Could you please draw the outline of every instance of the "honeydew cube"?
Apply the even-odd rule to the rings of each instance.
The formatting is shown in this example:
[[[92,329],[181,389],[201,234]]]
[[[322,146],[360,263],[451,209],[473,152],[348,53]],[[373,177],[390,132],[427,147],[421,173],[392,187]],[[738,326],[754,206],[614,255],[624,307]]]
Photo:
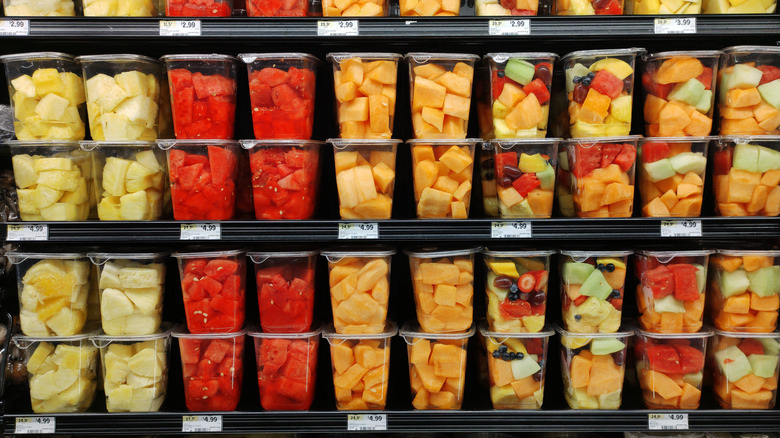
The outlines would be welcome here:
[[[76,204],[68,203],[63,203],[55,203],[47,207],[40,209],[41,219],[49,221],[74,221],[82,219],[81,216],[81,211]]]
[[[129,94],[119,86],[113,78],[104,74],[99,74],[94,76],[86,81],[86,92],[87,102],[93,102],[100,108],[101,112],[105,113],[113,110],[124,100],[129,97]]]
[[[64,118],[65,112],[69,105],[69,101],[66,99],[55,94],[47,94],[36,104],[35,113],[42,121],[59,121]]]
[[[101,298],[101,314],[104,319],[113,319],[118,317],[127,316],[134,312],[133,302],[120,290],[111,288],[103,290]]]
[[[11,80],[11,85],[14,89],[16,93],[20,93],[22,96],[30,98],[37,98],[36,88],[34,83],[32,79],[29,75],[23,75]]]
[[[757,87],[759,84],[763,75],[762,71],[746,64],[736,64],[730,74],[727,87],[728,90],[737,88],[742,89],[747,89]]]
[[[757,86],[758,90],[763,100],[776,109],[780,109],[780,79],[774,79],[776,80]]]

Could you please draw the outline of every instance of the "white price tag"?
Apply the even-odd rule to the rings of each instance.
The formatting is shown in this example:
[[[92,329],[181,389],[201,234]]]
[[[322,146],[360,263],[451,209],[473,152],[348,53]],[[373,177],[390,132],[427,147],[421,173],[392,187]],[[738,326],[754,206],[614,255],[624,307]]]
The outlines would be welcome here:
[[[29,35],[29,20],[2,19],[0,22],[0,36],[25,36]]]
[[[159,23],[159,36],[201,36],[201,24],[200,20],[161,20]]]
[[[182,427],[182,432],[186,433],[189,432],[222,432],[222,415],[194,415],[192,416],[183,416]]]
[[[701,220],[696,219],[694,220],[667,220],[661,222],[661,237],[702,237],[702,225]]]
[[[648,414],[648,430],[688,430],[689,426],[688,421],[688,414],[684,413],[673,413],[669,414]]]
[[[491,238],[532,238],[532,226],[531,222],[525,221],[521,222],[513,221],[507,222],[492,222],[491,231]]]
[[[379,227],[378,223],[339,223],[339,230],[338,239],[379,239]]]
[[[348,424],[347,431],[387,431],[387,414],[348,414]]]
[[[319,20],[317,27],[317,36],[359,36],[359,24],[358,20]]]
[[[217,240],[221,239],[221,225],[218,223],[205,223],[203,224],[181,224],[180,240]]]
[[[33,224],[15,225],[9,224],[7,227],[7,241],[44,241],[48,240],[48,224]]]
[[[506,19],[502,20],[489,20],[489,35],[531,35],[530,20],[526,19]]]
[[[682,17],[680,18],[656,18],[654,22],[654,34],[696,34],[696,17]]]
[[[54,417],[17,417],[15,423],[15,434],[53,434],[56,430],[56,421]]]

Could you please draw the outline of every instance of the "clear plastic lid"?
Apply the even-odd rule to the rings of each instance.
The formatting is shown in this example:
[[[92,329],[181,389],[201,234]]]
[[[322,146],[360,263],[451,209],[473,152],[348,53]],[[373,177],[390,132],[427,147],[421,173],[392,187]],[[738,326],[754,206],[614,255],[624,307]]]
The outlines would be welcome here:
[[[648,61],[667,58],[682,57],[691,57],[695,58],[704,57],[719,57],[724,53],[719,50],[694,50],[692,51],[668,51],[649,54],[643,54],[643,60]]]
[[[234,250],[224,250],[206,251],[184,252],[176,252],[170,255],[178,259],[205,258],[237,257],[245,254],[247,252],[242,249],[238,249]]]
[[[96,265],[101,265],[110,260],[145,260],[162,261],[171,254],[168,252],[138,252],[118,253],[96,252],[90,252],[85,255]]]
[[[164,140],[156,140],[158,147],[164,150],[168,150],[174,147],[192,147],[215,146],[233,146],[240,147],[240,142],[233,140],[221,140],[191,139],[186,140],[166,139]]]
[[[780,331],[777,330],[773,332],[769,333],[762,333],[740,332],[732,332],[720,330],[715,329],[714,333],[717,335],[732,338],[769,338],[780,339]]]
[[[716,251],[710,250],[687,250],[667,251],[645,250],[640,250],[636,253],[643,256],[659,258],[661,259],[690,256],[704,256],[709,255],[714,253]]]
[[[745,45],[740,45],[736,46],[732,46],[722,49],[723,54],[731,54],[739,52],[768,53],[766,54],[780,54],[780,46],[767,46]]]
[[[160,64],[160,60],[146,56],[133,54],[101,54],[99,55],[85,55],[76,57],[75,60],[81,62],[145,62],[157,64]]]
[[[12,340],[17,347],[24,350],[30,347],[33,343],[42,342],[75,342],[86,341],[98,330],[93,330],[85,333],[69,336],[30,336],[19,334],[13,336]]]
[[[707,142],[716,140],[720,137],[717,136],[699,136],[697,137],[644,137],[640,139],[640,144],[652,142],[679,143],[688,143]]]
[[[419,63],[423,63],[431,61],[476,61],[480,59],[478,55],[466,53],[442,53],[420,52],[413,52],[406,54],[404,58],[408,61],[413,61]]]
[[[288,52],[286,53],[246,53],[238,54],[238,59],[248,64],[258,61],[269,60],[304,60],[313,62],[317,64],[322,63],[319,59],[312,55],[304,53],[292,52]]]
[[[575,138],[564,140],[568,144],[579,144],[588,147],[587,144],[608,143],[616,143],[637,142],[643,136],[637,135],[630,135],[628,136],[604,137]]]
[[[270,258],[301,258],[315,256],[321,253],[319,250],[301,250],[297,251],[253,251],[246,254],[254,263],[259,264]]]
[[[330,343],[334,340],[360,340],[383,339],[387,339],[395,336],[398,332],[397,326],[393,321],[388,321],[383,332],[374,334],[342,334],[336,333],[332,323],[322,328],[322,337]]]
[[[19,53],[0,56],[0,62],[6,62],[21,61],[35,59],[63,59],[71,61],[76,61],[76,56],[61,52],[28,52],[26,53]]]
[[[419,144],[426,145],[475,145],[479,143],[483,142],[483,140],[479,138],[470,138],[466,139],[410,139],[405,142],[413,146]]]
[[[542,144],[546,145],[549,144],[557,144],[562,142],[565,140],[562,138],[520,138],[516,139],[494,139],[489,141],[490,145],[495,145],[503,149],[508,149],[517,146],[531,145]]]
[[[630,250],[617,250],[613,251],[599,250],[594,251],[574,250],[562,250],[558,252],[563,256],[567,256],[574,260],[584,260],[593,257],[623,257],[628,256],[634,254],[634,251]]]
[[[332,138],[325,141],[329,144],[332,144],[337,149],[343,149],[347,147],[376,146],[393,146],[402,143],[402,140],[392,139],[350,139]]]
[[[238,59],[235,57],[230,55],[218,54],[174,54],[170,55],[165,55],[160,58],[161,61],[229,61],[235,61]]]
[[[714,252],[719,255],[734,256],[738,257],[747,256],[760,256],[775,257],[780,256],[780,250],[761,250],[747,249],[743,250],[731,249],[719,249]]]
[[[99,141],[83,140],[78,142],[82,150],[89,151],[106,147],[116,147],[139,148],[153,148],[158,144],[154,141]]]
[[[481,252],[484,256],[497,257],[549,257],[557,252],[553,250],[519,250],[495,248],[494,249],[484,248]]]
[[[483,250],[482,246],[460,249],[446,249],[438,247],[418,247],[410,249],[404,249],[403,252],[410,257],[423,258],[437,258],[463,256],[475,254]]]
[[[772,135],[750,136],[744,135],[740,136],[735,135],[731,136],[722,136],[716,137],[720,143],[732,142],[736,144],[745,144],[750,143],[754,141],[767,142],[780,142],[780,135]]]
[[[479,333],[485,337],[504,339],[515,338],[547,338],[555,334],[554,330],[550,327],[546,326],[539,332],[532,333],[528,332],[518,333],[510,333],[496,332],[489,330],[486,320],[481,320],[478,325]]]
[[[307,146],[320,146],[325,144],[324,142],[315,140],[282,139],[270,139],[266,140],[239,140],[240,145],[245,149],[252,149],[257,146],[268,147],[284,147]]]
[[[587,57],[602,57],[625,56],[638,55],[646,52],[646,49],[634,47],[636,48],[610,49],[584,50],[572,52],[565,55],[561,58],[561,62],[565,62],[572,58]]]
[[[476,329],[473,323],[468,330],[462,332],[448,333],[431,333],[422,331],[417,321],[410,321],[405,323],[399,333],[409,345],[413,343],[411,338],[415,338],[455,340],[467,339],[474,335],[476,330]]]
[[[486,60],[490,59],[498,63],[506,62],[510,59],[542,59],[553,58],[553,63],[560,57],[558,54],[550,52],[498,52],[494,53],[488,53],[482,58]]]
[[[378,245],[376,246],[354,247],[350,246],[341,246],[321,251],[321,255],[329,259],[338,259],[346,257],[386,257],[394,255],[397,251],[393,248],[385,246]]]
[[[562,336],[582,338],[612,338],[619,337],[626,338],[632,336],[635,332],[633,329],[624,327],[620,331],[612,333],[581,333],[571,332],[566,330],[559,325],[555,324],[554,329],[558,334]]]
[[[403,55],[397,53],[381,52],[334,52],[326,55],[326,59],[331,62],[336,63],[349,59],[356,58],[371,60],[392,60],[396,61],[403,57]]]
[[[171,335],[176,338],[195,339],[230,339],[244,336],[248,333],[246,329],[242,329],[236,332],[224,333],[214,333],[194,334],[190,333],[185,326],[177,326],[171,331]]]
[[[101,329],[96,331],[88,337],[96,347],[101,348],[105,347],[114,342],[143,342],[171,337],[172,328],[170,324],[164,323],[163,326],[164,330],[157,333],[145,335],[121,336],[116,336],[108,335]]]
[[[288,339],[304,339],[313,337],[318,336],[323,332],[323,327],[319,327],[315,330],[307,332],[299,333],[272,333],[262,332],[259,327],[254,327],[248,330],[246,334],[251,337],[256,338]]]
[[[665,339],[696,339],[712,337],[715,332],[711,327],[704,325],[699,331],[691,333],[661,333],[646,331],[637,326],[633,327],[635,335],[664,340]]]
[[[6,253],[6,256],[12,264],[18,264],[23,262],[28,259],[32,259],[36,260],[41,259],[84,259],[87,257],[87,253],[47,252],[22,252],[13,251]]]
[[[80,147],[78,141],[49,140],[9,140],[3,143],[7,144],[10,148],[21,147],[41,147],[60,148],[67,147],[77,149]]]

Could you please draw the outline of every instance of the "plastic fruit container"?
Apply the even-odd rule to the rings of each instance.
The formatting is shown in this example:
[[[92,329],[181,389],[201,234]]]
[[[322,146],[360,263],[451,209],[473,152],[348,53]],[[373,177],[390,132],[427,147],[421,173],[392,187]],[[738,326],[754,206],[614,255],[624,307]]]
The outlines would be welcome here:
[[[677,2],[668,0],[662,1],[642,0],[627,0],[625,4],[626,10],[626,14],[631,15],[646,15],[697,14],[701,13],[701,2]]]
[[[541,15],[540,12],[544,12],[546,6],[544,1],[540,6],[539,0],[510,1],[490,0],[476,0],[475,4],[477,16],[500,16],[521,15],[532,16]]]
[[[640,140],[638,159],[639,178],[638,187],[642,203],[642,216],[647,217],[699,217],[701,213],[709,144],[716,137],[668,137],[666,138],[644,138]]]
[[[497,187],[495,175],[495,166],[493,156],[493,151],[494,145],[489,142],[483,142],[480,151],[478,155],[479,159],[479,170],[482,190],[483,212],[486,217],[499,217],[498,204]]]
[[[328,143],[333,145],[335,162],[336,178],[339,200],[339,211],[342,219],[390,219],[392,211],[395,176],[396,151],[400,140],[371,139],[328,139]]]
[[[634,257],[634,270],[638,283],[636,287],[636,298],[640,315],[639,320],[642,329],[653,333],[695,333],[702,328],[702,318],[705,302],[705,290],[707,275],[708,258],[712,251],[702,250],[679,250],[677,251],[640,251]]]
[[[20,217],[22,221],[82,221],[87,219],[94,204],[93,177],[91,153],[81,150],[77,142],[55,141],[16,141],[10,140],[5,143],[9,145],[14,175]]]
[[[557,209],[556,210],[559,215],[563,217],[576,217],[571,186],[572,183],[569,165],[568,153],[564,145],[559,146],[556,174],[555,196]]]
[[[460,0],[403,0],[399,3],[401,16],[458,16],[460,11]]]
[[[109,0],[82,0],[83,10],[84,17],[95,16],[122,17],[151,17],[159,15],[157,10],[158,2],[154,0],[125,0],[113,2]]]
[[[778,216],[780,212],[780,154],[780,136],[755,136],[751,137],[725,136],[718,139],[713,157],[715,208],[716,213],[721,216]]]
[[[449,140],[408,140],[412,155],[412,164],[417,217],[421,219],[440,218],[466,219],[469,215],[471,196],[475,146],[480,143],[481,139]]]
[[[381,333],[385,329],[389,297],[391,257],[396,251],[385,247],[344,247],[320,252],[328,260],[330,293],[335,333],[343,334],[372,334]]]
[[[241,149],[238,141],[220,140],[158,140],[157,145],[166,151],[174,220],[229,220],[234,218],[236,199],[236,184],[238,173],[238,161]]]
[[[694,333],[660,334],[640,330],[635,333],[634,350],[637,374],[644,404],[650,409],[698,409],[701,395],[705,356],[708,339],[713,336],[713,330],[703,329]]]
[[[407,351],[408,355],[413,407],[419,410],[451,410],[460,409],[463,402],[463,397],[466,375],[467,347],[469,339],[475,332],[474,326],[468,326],[466,330],[459,333],[447,333],[433,334],[422,330],[417,323],[407,323],[399,332],[407,344]]]
[[[396,99],[399,54],[370,52],[360,53],[348,52],[328,53],[327,58],[333,66],[334,86],[336,101],[336,110],[341,138],[374,138],[391,139],[393,131]]]
[[[582,16],[603,15],[623,15],[624,9],[624,0],[594,0],[590,1],[564,0],[554,0],[552,3],[552,15],[578,15]]]
[[[545,139],[491,140],[492,145],[495,181],[498,201],[499,216],[503,218],[548,218],[552,216],[555,181],[556,164],[558,153],[558,146],[562,139],[553,138]]]
[[[314,304],[316,261],[319,251],[313,250],[302,251],[287,250],[277,251],[251,252],[246,255],[254,262],[258,297],[260,322],[263,332],[270,334],[279,333],[300,333],[309,331],[312,326]]]
[[[265,411],[276,411],[309,410],[314,398],[316,382],[318,350],[321,328],[311,332],[288,334],[274,334],[256,331],[248,331],[248,336],[254,338],[254,344],[257,367],[257,375],[261,405]]]
[[[621,405],[628,339],[633,335],[633,331],[625,330],[609,334],[603,333],[582,334],[572,332],[556,327],[561,339],[561,366],[565,398],[571,409],[619,409]]]
[[[621,325],[628,257],[633,251],[562,251],[559,266],[561,292],[563,328],[574,333],[616,333]]]
[[[72,336],[60,336],[48,338],[18,335],[13,338],[14,344],[24,351],[32,409],[34,413],[61,413],[84,412],[90,407],[94,399],[98,381],[98,351],[89,340],[89,334]]]
[[[161,60],[165,62],[169,84],[174,130],[177,139],[234,139],[236,103],[236,58],[228,55],[207,54],[164,55]]]
[[[716,255],[710,257],[709,305],[713,322],[718,329],[725,331],[757,333],[770,333],[776,331],[780,298],[780,251],[765,251],[748,250],[744,251],[728,250],[719,250]]]
[[[86,115],[84,86],[81,75],[81,67],[72,55],[56,52],[34,52],[0,56],[0,60],[4,64],[12,109],[14,113],[14,128],[17,140],[82,140],[85,135],[85,123]]]
[[[4,15],[8,17],[43,16],[76,16],[74,0],[60,0],[48,2],[42,2],[35,0],[3,0],[4,10]]]
[[[166,11],[165,15],[171,17],[231,17],[233,8],[233,0],[165,0]]]
[[[469,329],[473,323],[474,269],[474,254],[480,251],[482,247],[475,247],[463,249],[450,249],[431,247],[408,249],[403,251],[409,258],[416,308],[417,320],[422,331],[433,333],[444,333],[461,332]]]
[[[724,135],[780,135],[780,98],[775,90],[780,89],[780,48],[771,46],[734,46],[724,49],[721,59],[718,80],[718,103],[720,119],[719,134]]]
[[[272,220],[287,219],[298,220],[311,219],[314,215],[318,199],[320,168],[320,156],[324,143],[312,140],[241,140],[242,147],[248,150],[253,204],[255,217],[261,220]]]
[[[308,16],[309,2],[305,0],[295,0],[291,2],[273,2],[266,0],[248,0],[246,3],[247,13],[249,17],[303,17]]]
[[[387,399],[390,365],[390,354],[391,340],[398,332],[396,325],[391,322],[374,334],[338,334],[330,327],[325,329],[322,334],[323,338],[330,344],[330,352],[337,410],[384,410]]]
[[[577,217],[631,217],[633,210],[635,165],[638,136],[628,136],[626,137],[610,137],[575,140],[567,140],[566,146],[569,163],[572,197]]]
[[[487,329],[492,332],[509,333],[537,333],[544,330],[550,265],[550,257],[554,251],[534,250],[521,251],[505,249],[486,249],[481,252],[486,265],[486,278],[485,285],[487,296]]]
[[[405,58],[409,66],[410,92],[410,100],[412,108],[412,121],[415,138],[428,139],[434,138],[461,139],[466,137],[471,103],[471,96],[475,64],[479,56],[470,54],[431,53],[416,52],[407,54]]]
[[[178,261],[187,327],[190,332],[194,334],[238,332],[243,326],[245,314],[245,282],[246,276],[245,253],[239,249],[230,251],[222,251],[175,253],[171,255]]]
[[[549,339],[554,334],[553,330],[547,329],[533,333],[500,333],[489,330],[484,322],[479,325],[480,334],[486,339],[488,371],[489,375],[490,395],[494,409],[542,409]]]
[[[322,3],[322,15],[325,17],[359,17],[388,16],[388,4],[387,0],[350,0],[345,2],[334,0],[324,0]]]
[[[644,48],[623,49],[591,50],[573,52],[563,57],[561,61],[564,67],[566,88],[569,103],[570,133],[572,138],[622,136],[629,135],[632,116],[632,100],[634,84],[636,56],[644,53]]]
[[[778,376],[778,360],[780,356],[780,333],[754,334],[725,332],[716,330],[712,346],[708,355],[708,367],[712,373],[712,384],[717,402],[725,409],[771,409],[775,406]]]
[[[181,330],[174,330],[172,335],[179,339],[184,385],[184,398],[187,409],[191,411],[234,411],[240,399],[243,376],[243,363],[246,332],[243,330],[232,333],[191,334]]]
[[[730,0],[723,2],[715,0],[702,0],[702,13],[707,14],[770,14],[774,13],[777,5],[776,0],[751,0],[740,3],[738,0]]]

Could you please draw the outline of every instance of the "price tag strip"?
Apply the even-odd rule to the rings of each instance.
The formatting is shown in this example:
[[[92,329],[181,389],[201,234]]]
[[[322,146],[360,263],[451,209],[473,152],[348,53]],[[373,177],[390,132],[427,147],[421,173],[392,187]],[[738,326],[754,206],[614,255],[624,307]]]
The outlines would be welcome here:
[[[180,240],[217,240],[221,239],[221,225],[218,223],[207,223],[199,224],[181,224]]]
[[[47,241],[49,232],[48,231],[48,224],[26,224],[22,225],[10,224],[7,227],[7,236],[6,240],[11,241]]]
[[[654,21],[654,34],[696,34],[696,17],[682,17],[680,18],[656,18]]]
[[[347,431],[387,431],[387,414],[349,414],[348,416]]]
[[[1,19],[0,22],[0,36],[25,36],[29,35],[29,20]]]
[[[55,417],[16,417],[14,434],[54,434],[56,430],[56,421]]]
[[[208,432],[217,433],[222,432],[222,415],[194,415],[192,416],[183,416],[182,425],[182,433],[195,432]]]
[[[373,222],[371,223],[339,223],[338,238],[341,239],[379,239],[379,228],[378,223]]]
[[[702,237],[702,225],[701,220],[697,219],[692,220],[666,220],[661,222],[661,237]]]
[[[159,36],[201,36],[201,24],[200,20],[161,20],[159,23]]]
[[[503,20],[489,20],[489,35],[531,35],[530,20],[526,19],[507,19]]]
[[[317,36],[359,36],[359,24],[358,20],[319,20],[317,26]]]
[[[532,226],[531,222],[525,221],[520,222],[516,221],[503,221],[501,222],[492,222],[491,229],[491,238],[532,238]]]
[[[670,414],[648,414],[648,430],[689,430],[688,413],[672,413]]]

